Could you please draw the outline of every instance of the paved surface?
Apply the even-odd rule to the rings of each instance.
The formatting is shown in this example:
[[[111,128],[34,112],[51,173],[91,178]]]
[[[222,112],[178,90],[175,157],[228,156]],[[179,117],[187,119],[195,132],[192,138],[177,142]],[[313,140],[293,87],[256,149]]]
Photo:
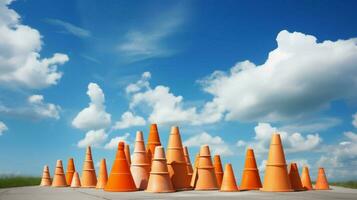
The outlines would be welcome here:
[[[306,200],[317,199],[325,200],[334,199],[342,199],[346,200],[350,199],[357,200],[357,189],[350,189],[338,187],[333,187],[333,190],[325,191],[307,191],[303,192],[277,193],[272,193],[256,191],[246,191],[230,193],[214,191],[186,191],[182,192],[158,194],[156,193],[149,193],[141,191],[137,192],[123,192],[119,193],[105,192],[101,190],[91,189],[54,188],[48,187],[40,187],[37,186],[33,187],[25,187],[0,189],[0,200],[76,200],[124,200],[153,199],[157,200],[172,199],[200,200],[228,199],[242,200],[247,199],[262,199],[266,200],[270,199],[274,200],[287,199],[291,200],[294,199]]]

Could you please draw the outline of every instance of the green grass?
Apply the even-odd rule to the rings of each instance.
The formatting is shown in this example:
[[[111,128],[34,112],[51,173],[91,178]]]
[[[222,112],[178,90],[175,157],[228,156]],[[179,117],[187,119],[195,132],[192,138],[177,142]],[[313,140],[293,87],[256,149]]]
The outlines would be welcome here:
[[[349,188],[357,189],[357,181],[348,181],[344,182],[334,182],[330,183],[330,185],[339,186]]]
[[[0,177],[0,188],[16,187],[25,186],[30,186],[39,185],[41,181],[41,178],[39,177],[35,177],[17,176],[8,176],[4,177]]]

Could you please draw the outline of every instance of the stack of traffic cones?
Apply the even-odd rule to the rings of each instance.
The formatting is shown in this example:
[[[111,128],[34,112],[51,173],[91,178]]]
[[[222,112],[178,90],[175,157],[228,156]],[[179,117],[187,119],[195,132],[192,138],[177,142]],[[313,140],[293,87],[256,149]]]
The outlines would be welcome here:
[[[184,155],[182,143],[181,138],[178,127],[176,126],[175,126],[171,128],[171,133],[169,137],[169,141],[167,149],[167,155],[166,153],[168,169],[172,183],[175,189],[178,190],[183,190],[190,189],[190,180],[188,174],[187,166]]]
[[[92,147],[88,146],[86,152],[86,154],[83,166],[82,176],[81,181],[82,187],[88,188],[92,188],[96,187],[97,181],[96,174],[92,157],[91,148]]]
[[[315,185],[315,190],[328,190],[330,189],[329,184],[326,177],[325,173],[324,168],[319,168],[318,171],[318,173]]]
[[[301,191],[305,190],[302,184],[299,174],[298,168],[296,163],[290,163],[288,169],[289,169],[288,172],[289,177],[292,189],[296,191]]]
[[[254,153],[253,149],[249,149],[251,148],[247,149],[246,156],[245,164],[243,172],[241,185],[240,189],[243,190],[259,190],[262,186],[259,174],[259,170],[258,170]]]
[[[198,166],[199,160],[199,153],[197,154],[196,155],[194,163],[193,171],[191,179],[190,186],[193,188],[195,188],[198,176],[197,175]]]
[[[133,161],[130,169],[137,189],[143,190],[146,189],[149,176],[149,164],[146,153],[144,141],[143,134],[140,130],[136,134],[136,138],[133,155]]]
[[[66,179],[65,176],[63,168],[62,162],[61,160],[57,160],[56,167],[53,180],[52,185],[52,187],[67,187]]]
[[[266,166],[266,167],[263,186],[261,189],[262,191],[277,192],[286,192],[293,191],[290,184],[289,177],[287,171],[287,167],[281,139],[279,134],[273,134],[270,146],[268,160]]]
[[[221,186],[220,191],[225,192],[234,192],[239,191],[234,174],[231,164],[226,164],[225,167],[224,175],[223,177]]]
[[[172,184],[169,174],[165,156],[164,149],[162,146],[159,146],[155,148],[154,155],[152,162],[150,175],[149,177],[147,189],[146,191],[149,192],[156,192],[160,193],[167,192],[173,192],[175,191]]]
[[[66,175],[66,181],[67,185],[71,185],[73,175],[75,171],[75,167],[73,158],[70,158],[68,161]]]
[[[44,166],[44,167],[41,181],[40,186],[51,186],[52,183],[50,175],[49,169],[47,165]]]
[[[155,148],[157,146],[161,146],[161,144],[157,127],[157,124],[151,124],[150,129],[149,135],[148,137],[148,141],[146,147],[147,155],[150,166],[151,166],[151,162],[154,154]]]
[[[119,142],[118,146],[118,150],[113,164],[112,169],[110,174],[106,185],[104,188],[105,191],[118,192],[124,192],[135,191],[137,190],[132,176],[130,170],[125,154],[124,150],[125,146],[124,142]]]
[[[184,148],[184,153],[185,161],[187,166],[188,176],[189,180],[191,181],[192,176],[193,172],[193,170],[190,159],[188,149],[185,145]]]
[[[125,144],[125,149],[124,150],[127,161],[129,166],[131,165],[131,161],[130,146],[127,144]]]
[[[96,188],[99,189],[103,189],[105,186],[107,182],[108,178],[107,172],[106,161],[105,159],[102,159],[100,163],[99,172],[99,176],[98,176]]]
[[[218,186],[216,178],[214,169],[211,158],[209,146],[207,145],[203,145],[200,149],[199,159],[197,169],[197,178],[193,177],[193,179],[196,179],[195,188],[195,190],[217,190]]]
[[[81,187],[81,184],[78,172],[74,172],[73,177],[71,181],[70,187],[75,188]]]
[[[305,190],[311,190],[313,189],[310,176],[309,174],[309,170],[307,166],[304,166],[303,169],[301,177],[301,181],[303,186]]]
[[[224,174],[223,171],[222,166],[221,159],[219,155],[214,155],[213,163],[216,177],[218,186],[220,188],[222,183],[223,175]]]

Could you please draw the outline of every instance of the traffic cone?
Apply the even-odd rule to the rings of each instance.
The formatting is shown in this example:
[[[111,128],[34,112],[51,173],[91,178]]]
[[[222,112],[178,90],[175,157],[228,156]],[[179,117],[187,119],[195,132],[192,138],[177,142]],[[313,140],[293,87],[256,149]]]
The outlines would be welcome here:
[[[193,172],[193,167],[192,167],[189,155],[188,149],[185,145],[183,149],[184,151],[184,155],[187,168],[189,180],[191,181],[192,176]]]
[[[246,156],[245,164],[242,177],[241,185],[240,189],[243,190],[259,190],[262,186],[258,168],[257,167],[257,166],[253,149],[247,149]]]
[[[51,178],[50,175],[49,168],[46,164],[44,167],[41,181],[40,186],[51,186],[52,184]]]
[[[56,167],[52,183],[52,187],[66,187],[69,185],[67,185],[65,176],[63,168],[62,162],[61,160],[57,160]]]
[[[215,190],[219,189],[215,174],[215,173],[211,158],[209,146],[208,145],[204,145],[200,147],[200,152],[197,170],[197,180],[195,186],[195,190]]]
[[[236,181],[232,167],[232,165],[230,163],[225,165],[225,169],[223,177],[221,186],[220,191],[225,192],[234,192],[239,191],[238,187],[236,183]]]
[[[105,191],[116,192],[126,192],[135,191],[137,190],[132,176],[130,170],[125,154],[124,150],[125,146],[124,142],[119,142],[118,146],[118,150],[109,177],[106,185],[104,188]]]
[[[309,170],[307,166],[304,166],[303,169],[301,177],[301,181],[303,186],[305,189],[306,190],[311,190],[313,189],[310,176],[309,174]]]
[[[164,148],[161,146],[159,146],[155,148],[154,155],[152,162],[151,170],[149,178],[148,183],[147,189],[144,191],[149,192],[156,192],[158,193],[173,192],[175,191],[172,184],[169,174],[165,156]]]
[[[127,144],[125,144],[125,149],[124,150],[127,161],[129,166],[131,165],[131,159],[130,150],[130,146]]]
[[[81,184],[78,172],[74,172],[73,177],[71,182],[70,187],[75,188],[81,187]]]
[[[215,171],[215,173],[217,181],[218,187],[220,188],[222,183],[223,177],[224,172],[223,174],[223,172],[221,160],[219,155],[214,155],[213,163]]]
[[[96,188],[98,189],[102,189],[104,188],[106,184],[108,179],[106,163],[106,159],[102,159],[100,163],[99,171],[99,175],[97,179],[97,183]]]
[[[68,186],[70,186],[72,181],[72,178],[75,171],[75,167],[73,158],[70,158],[68,161],[66,175],[66,182]]]
[[[149,161],[148,163],[145,147],[143,135],[142,131],[138,131],[136,134],[136,138],[133,155],[133,161],[130,169],[137,189],[143,190],[146,189],[148,180],[149,178]]]
[[[296,191],[301,191],[305,190],[302,184],[299,174],[298,168],[296,163],[290,163],[288,169],[289,169],[288,172],[289,177],[292,189]]]
[[[176,190],[186,190],[191,188],[190,185],[190,180],[188,174],[187,166],[184,155],[181,137],[179,131],[179,127],[175,126],[171,128],[171,132],[169,138],[169,139],[166,156],[167,160],[168,170],[173,186]]]
[[[196,187],[197,178],[198,178],[197,174],[199,158],[199,153],[197,154],[196,155],[194,163],[193,171],[190,184],[191,187],[194,188]]]
[[[284,153],[283,148],[279,134],[273,134],[270,146],[268,160],[266,166],[266,167],[263,186],[260,190],[264,191],[275,192],[288,192],[293,191],[290,184],[289,177],[287,171],[287,167]]]
[[[318,170],[318,174],[315,185],[315,190],[330,190],[329,184],[326,177],[325,173],[324,168],[319,168]]]
[[[81,187],[87,188],[91,188],[96,187],[97,181],[96,174],[92,157],[91,147],[89,146],[88,145],[86,152],[86,156],[84,161],[82,174],[81,183]]]
[[[155,148],[157,146],[161,146],[160,138],[159,135],[157,127],[157,124],[151,124],[150,129],[149,135],[148,137],[148,141],[146,147],[147,155],[149,163],[149,166],[151,166],[151,162],[154,154]]]

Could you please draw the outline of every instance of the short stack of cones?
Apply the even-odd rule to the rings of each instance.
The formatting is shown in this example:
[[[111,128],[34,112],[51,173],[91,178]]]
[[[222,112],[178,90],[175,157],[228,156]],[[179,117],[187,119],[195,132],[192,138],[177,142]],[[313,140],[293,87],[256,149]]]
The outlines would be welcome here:
[[[127,161],[129,166],[131,165],[131,161],[130,146],[127,144],[125,144],[125,149],[124,150]]]
[[[302,184],[299,174],[298,168],[296,163],[290,163],[288,169],[288,173],[292,189],[296,191],[301,191],[305,190]]]
[[[228,164],[225,165],[225,169],[223,177],[221,186],[220,191],[225,192],[235,192],[239,191],[238,186],[237,187],[235,176],[232,167],[232,165],[228,163]]]
[[[315,185],[315,190],[330,190],[329,183],[328,183],[324,169],[325,168],[319,168],[318,171],[318,173]]]
[[[197,168],[197,172],[196,176],[198,177],[193,176],[193,179],[196,180],[194,186],[195,184],[195,190],[215,190],[219,189],[218,186],[215,174],[214,169],[211,158],[209,146],[207,145],[203,145],[200,149],[199,159]]]
[[[62,162],[61,160],[57,160],[56,167],[53,180],[52,183],[52,187],[66,187],[69,185],[67,185],[65,176],[63,168]]]
[[[288,192],[293,191],[292,189],[287,171],[287,167],[281,139],[279,134],[273,134],[270,146],[268,160],[266,166],[266,167],[263,186],[261,189],[262,191],[275,192]]]
[[[66,175],[66,181],[67,185],[71,185],[73,175],[75,171],[75,167],[73,158],[70,158],[68,161]]]
[[[91,147],[89,146],[88,145],[86,152],[86,154],[83,166],[82,176],[81,181],[82,187],[88,188],[92,188],[96,187],[97,181],[96,174],[92,157]]]
[[[256,161],[253,149],[248,148],[246,154],[246,158],[243,172],[241,185],[240,189],[243,190],[259,190],[262,186],[258,168],[257,167]]]
[[[185,145],[184,148],[184,155],[187,168],[189,180],[191,181],[192,176],[193,172],[193,170],[190,159],[188,149]]]
[[[309,174],[309,170],[307,166],[304,166],[303,169],[301,177],[301,181],[303,186],[305,190],[311,190],[313,189],[310,176]]]
[[[74,188],[78,188],[81,187],[81,184],[78,172],[74,172],[73,177],[71,181],[70,187]]]
[[[99,171],[99,175],[97,179],[97,183],[96,188],[99,189],[103,189],[105,186],[107,182],[108,178],[107,172],[106,161],[105,159],[102,159],[100,163]]]
[[[136,138],[133,155],[133,160],[130,169],[137,189],[143,190],[146,189],[149,177],[149,164],[146,153],[144,141],[143,134],[140,130],[136,134]]]
[[[188,174],[187,166],[184,155],[182,143],[180,134],[179,129],[177,126],[175,126],[171,128],[171,133],[169,137],[169,141],[166,154],[167,160],[168,169],[173,186],[176,190],[186,190],[191,188],[190,185],[190,180]]]
[[[154,155],[152,162],[150,175],[149,177],[147,189],[146,191],[149,192],[163,193],[168,192],[173,192],[175,191],[172,184],[169,174],[165,156],[164,148],[161,146],[159,146],[155,148]]]
[[[40,186],[51,186],[52,184],[51,178],[50,175],[49,168],[46,164],[44,167],[41,181]]]
[[[118,150],[109,177],[106,185],[104,188],[105,191],[116,192],[125,192],[136,191],[137,189],[136,187],[132,176],[130,170],[125,154],[124,150],[125,146],[124,142],[119,142],[118,146]]]
[[[222,167],[221,159],[219,155],[214,155],[213,163],[216,177],[218,186],[220,188],[222,183],[223,177],[223,173],[224,175]]]
[[[161,146],[161,144],[158,131],[157,124],[151,124],[150,129],[149,135],[148,137],[148,141],[146,147],[147,155],[150,166],[151,165],[151,161],[153,157],[156,145],[157,146]]]

